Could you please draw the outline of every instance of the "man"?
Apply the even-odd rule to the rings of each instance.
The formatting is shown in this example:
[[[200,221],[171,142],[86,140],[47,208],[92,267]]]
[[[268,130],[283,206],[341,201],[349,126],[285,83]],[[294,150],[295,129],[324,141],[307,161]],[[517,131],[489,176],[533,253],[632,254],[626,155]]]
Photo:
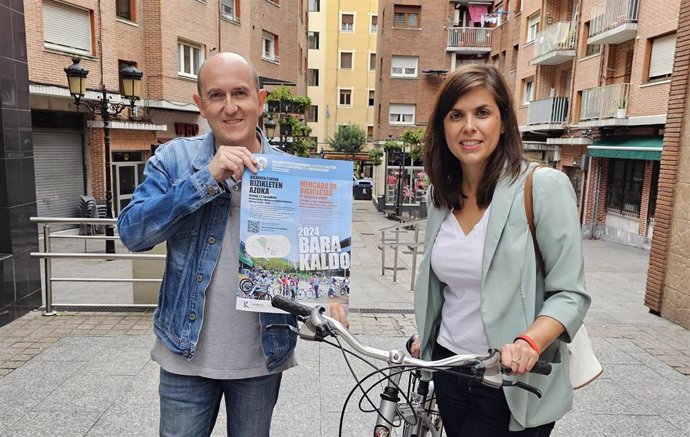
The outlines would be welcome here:
[[[280,153],[271,148],[257,125],[267,93],[260,88],[255,68],[239,54],[219,53],[207,59],[198,72],[198,94],[192,96],[201,114],[208,122],[212,132],[196,138],[178,138],[160,147],[146,165],[144,182],[137,187],[131,202],[118,217],[119,234],[124,244],[132,251],[146,250],[162,242],[167,242],[166,269],[154,318],[155,343],[151,355],[160,366],[160,436],[209,436],[213,430],[221,400],[224,395],[228,419],[226,432],[229,437],[269,436],[271,417],[278,394],[282,372],[293,365],[292,354],[297,337],[287,329],[265,330],[268,324],[296,324],[294,316],[245,312],[235,310],[235,295],[238,277],[240,193],[230,186],[241,179],[244,169],[256,172],[255,153]]]

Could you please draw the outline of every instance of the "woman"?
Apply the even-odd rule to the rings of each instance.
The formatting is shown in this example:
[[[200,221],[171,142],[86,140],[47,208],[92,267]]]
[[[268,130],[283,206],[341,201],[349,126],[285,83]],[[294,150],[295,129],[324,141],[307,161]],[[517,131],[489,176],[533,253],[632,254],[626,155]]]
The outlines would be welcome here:
[[[567,371],[566,345],[579,329],[590,302],[585,290],[580,228],[574,192],[568,178],[561,172],[546,168],[535,171],[533,179],[533,199],[538,241],[546,268],[546,276],[539,270],[524,208],[524,181],[531,167],[525,159],[511,96],[504,80],[492,65],[470,65],[456,70],[446,80],[439,91],[425,136],[425,171],[432,185],[427,194],[429,206],[425,250],[416,287],[415,305],[422,359],[439,359],[459,353],[485,353],[490,348],[500,349],[502,364],[511,368],[516,378],[539,388],[544,394],[542,399],[516,387],[497,389],[469,384],[467,379],[441,372],[433,374],[439,408],[448,437],[465,436],[548,436],[556,421],[572,406],[572,392]],[[550,376],[528,374],[538,358],[552,362],[553,370]]]

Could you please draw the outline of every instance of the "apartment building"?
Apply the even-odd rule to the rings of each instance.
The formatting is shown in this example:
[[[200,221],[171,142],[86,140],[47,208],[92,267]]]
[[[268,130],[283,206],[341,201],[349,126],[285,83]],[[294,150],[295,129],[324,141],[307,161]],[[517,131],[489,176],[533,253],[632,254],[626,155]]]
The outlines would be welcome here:
[[[138,0],[25,0],[24,4],[26,19],[26,36],[29,70],[29,84],[38,216],[77,216],[80,195],[91,194],[102,204],[105,196],[105,163],[102,121],[82,109],[77,111],[69,94],[64,69],[71,64],[73,55],[81,58],[80,64],[88,70],[86,99],[97,99],[102,83],[111,101],[119,101],[119,70],[129,61],[134,61],[143,74],[142,97],[134,111],[127,111],[110,123],[113,201],[115,215],[130,201],[133,190],[142,179],[143,166],[158,145],[178,136],[194,136],[209,130],[191,99],[196,90],[198,68],[205,58],[219,51],[233,51],[244,55],[256,65],[262,86],[268,89],[279,84],[293,85],[297,93],[306,93],[307,21],[306,0],[169,0],[158,2]]]
[[[577,195],[585,236],[616,240],[642,247],[649,247],[653,231],[659,169],[678,21],[679,0],[667,0],[661,5],[637,0],[526,0],[521,3],[506,6],[507,24],[512,21],[511,38],[493,40],[491,59],[506,75],[513,78],[519,123],[527,153],[534,158],[564,171],[571,179]]]
[[[470,3],[457,1],[425,2],[418,0],[379,0],[378,19],[376,82],[374,104],[374,142],[379,145],[389,139],[398,139],[406,129],[426,126],[432,109],[434,98],[438,89],[448,73],[460,65],[470,63],[486,63],[492,44],[492,28],[500,24],[503,17],[495,12],[491,2],[474,1]],[[395,190],[410,193],[416,192],[417,179],[423,169],[421,161],[415,160],[407,154],[402,156],[385,156],[383,164],[375,169],[375,193],[377,197],[384,196],[389,200],[400,197],[408,206],[415,205],[419,200],[418,196],[399,196]],[[403,180],[401,184],[395,182],[400,176]]]
[[[312,101],[312,106],[308,113],[308,122],[313,129],[312,133],[317,139],[317,152],[328,151],[327,139],[333,136],[340,125],[355,124],[367,132],[368,142],[373,139],[375,72],[377,64],[376,39],[378,24],[378,0],[308,0],[309,13],[308,56],[308,94]]]

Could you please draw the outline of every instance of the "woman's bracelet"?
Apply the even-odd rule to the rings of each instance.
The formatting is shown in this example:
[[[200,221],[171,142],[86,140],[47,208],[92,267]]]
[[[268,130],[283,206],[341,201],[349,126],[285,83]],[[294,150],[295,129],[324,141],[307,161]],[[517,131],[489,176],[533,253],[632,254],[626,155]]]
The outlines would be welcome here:
[[[540,355],[540,350],[535,341],[530,337],[524,334],[517,336],[514,340],[514,342],[518,340],[522,340],[528,343],[533,350],[539,355]]]

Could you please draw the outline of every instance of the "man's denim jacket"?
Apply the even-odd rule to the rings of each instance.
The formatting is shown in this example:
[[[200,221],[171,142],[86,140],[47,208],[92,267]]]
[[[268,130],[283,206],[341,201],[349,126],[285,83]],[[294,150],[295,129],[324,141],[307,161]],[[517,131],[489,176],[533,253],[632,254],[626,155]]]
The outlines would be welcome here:
[[[210,134],[192,138],[179,138],[159,147],[154,156],[147,162],[144,173],[145,181],[136,188],[131,202],[119,215],[117,224],[120,237],[125,246],[132,251],[145,251],[162,242],[167,242],[166,268],[154,317],[154,332],[171,351],[191,359],[194,355],[203,321],[205,294],[218,261],[230,208],[230,194],[218,185],[210,173],[208,166],[214,154],[214,135]],[[273,372],[286,362],[295,347],[297,336],[288,329],[265,329],[268,324],[290,324],[296,327],[296,320],[292,315],[261,313],[260,318],[262,348],[267,369]],[[261,140],[263,153],[280,153],[269,146],[260,130],[256,130]],[[242,335],[241,331],[232,335]]]

